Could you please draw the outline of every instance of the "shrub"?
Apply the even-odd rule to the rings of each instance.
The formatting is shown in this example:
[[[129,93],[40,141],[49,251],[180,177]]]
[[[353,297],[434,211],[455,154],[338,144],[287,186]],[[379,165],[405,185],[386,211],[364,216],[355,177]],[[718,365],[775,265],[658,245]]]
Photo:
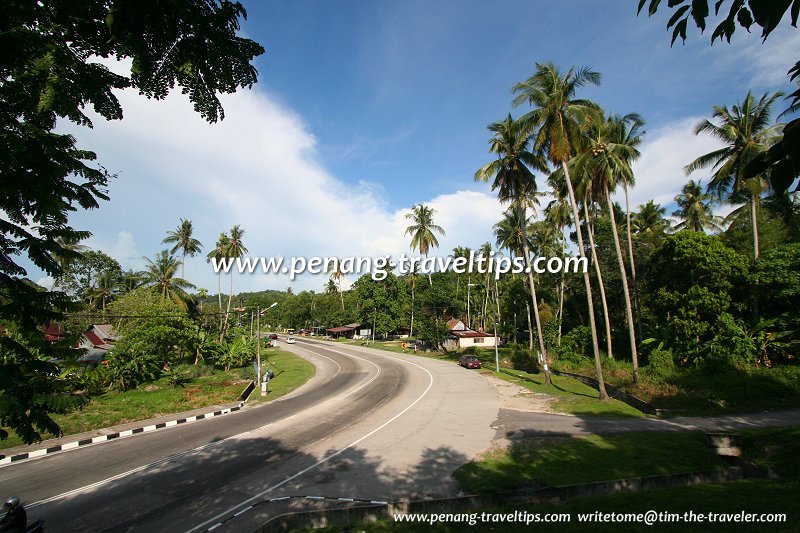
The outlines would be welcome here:
[[[511,362],[514,369],[530,373],[540,373],[540,367],[537,358],[527,350],[517,345],[512,347],[511,358]]]
[[[664,342],[659,342],[657,346],[651,351],[647,357],[647,364],[643,369],[645,373],[649,376],[651,380],[658,383],[662,382],[674,373],[676,366],[674,355],[670,349],[664,347]],[[654,342],[654,339],[648,339],[642,343],[646,345]]]
[[[578,326],[573,329],[562,337],[562,342],[559,351],[559,359],[577,362],[592,355],[592,338],[590,328],[585,326]]]

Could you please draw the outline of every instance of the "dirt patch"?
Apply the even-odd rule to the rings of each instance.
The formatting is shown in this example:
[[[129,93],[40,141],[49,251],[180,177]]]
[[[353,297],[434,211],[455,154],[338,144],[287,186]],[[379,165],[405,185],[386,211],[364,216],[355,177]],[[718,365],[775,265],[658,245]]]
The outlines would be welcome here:
[[[509,382],[487,375],[487,379],[497,388],[501,408],[510,409],[527,412],[554,413],[558,413],[549,406],[555,399],[553,396],[541,393],[535,393],[529,390]]]

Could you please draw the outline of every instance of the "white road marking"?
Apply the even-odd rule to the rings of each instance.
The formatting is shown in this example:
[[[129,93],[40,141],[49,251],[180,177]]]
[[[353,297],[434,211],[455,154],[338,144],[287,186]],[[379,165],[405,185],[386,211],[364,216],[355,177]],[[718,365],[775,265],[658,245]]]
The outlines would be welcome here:
[[[278,488],[336,457],[370,437],[392,423],[416,405],[431,389],[434,381],[431,373],[425,368],[415,363],[387,355],[381,354],[370,354],[377,355],[415,366],[428,374],[429,378],[429,383],[425,391],[404,409],[383,424],[341,449],[327,456],[308,467],[234,506],[218,514],[204,522],[187,531],[187,533],[192,533],[196,531],[200,531],[207,526],[224,517],[228,516],[243,505],[247,505],[268,493]],[[331,351],[366,361],[360,357],[328,348]],[[207,532],[211,529],[205,529]]]

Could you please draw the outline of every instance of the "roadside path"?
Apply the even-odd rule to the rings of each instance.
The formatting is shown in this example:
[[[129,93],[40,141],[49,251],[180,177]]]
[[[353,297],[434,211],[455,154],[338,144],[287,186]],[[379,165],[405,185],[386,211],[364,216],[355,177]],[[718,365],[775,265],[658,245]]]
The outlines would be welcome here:
[[[638,418],[622,418],[591,416],[579,416],[555,413],[548,407],[552,398],[544,394],[536,393],[496,378],[487,376],[498,392],[501,407],[497,419],[491,427],[496,431],[495,444],[501,445],[519,439],[537,437],[564,437],[580,435],[646,431],[696,431],[713,432],[736,431],[772,427],[800,425],[800,409],[771,412],[759,412],[708,417],[677,417],[666,419],[652,417]]]

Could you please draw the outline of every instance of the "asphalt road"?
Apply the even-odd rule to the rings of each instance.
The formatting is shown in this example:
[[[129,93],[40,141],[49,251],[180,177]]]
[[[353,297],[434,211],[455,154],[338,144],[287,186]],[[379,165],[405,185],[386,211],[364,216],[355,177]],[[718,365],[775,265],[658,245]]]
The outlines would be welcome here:
[[[203,531],[221,524],[213,531],[250,531],[271,517],[292,510],[347,504],[304,496],[392,501],[401,499],[453,495],[459,490],[449,473],[490,445],[495,432],[490,427],[500,411],[495,390],[485,379],[454,364],[357,347],[299,340],[292,349],[317,366],[315,378],[291,395],[270,403],[225,416],[56,454],[0,468],[0,494],[17,494],[26,502],[29,518],[46,518],[46,531]]]

